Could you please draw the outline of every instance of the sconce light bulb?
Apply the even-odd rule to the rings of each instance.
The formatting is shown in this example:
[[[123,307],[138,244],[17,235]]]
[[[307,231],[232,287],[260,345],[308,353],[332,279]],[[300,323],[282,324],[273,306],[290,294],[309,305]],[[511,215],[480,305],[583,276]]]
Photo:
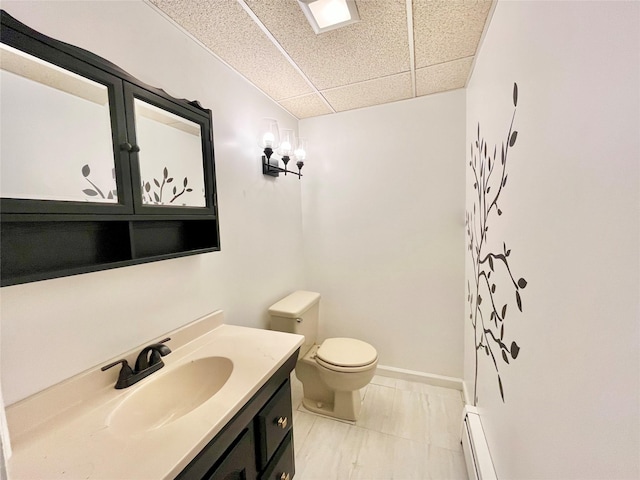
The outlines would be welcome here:
[[[269,132],[268,132],[264,134],[263,139],[263,145],[265,148],[268,147],[273,147],[274,141],[275,141],[275,137],[273,133]]]
[[[280,147],[283,152],[288,152],[291,150],[291,146],[290,142],[289,142],[285,140],[285,141],[282,142]]]
[[[295,150],[294,154],[297,159],[303,161],[306,159],[306,151],[303,149],[299,148]]]

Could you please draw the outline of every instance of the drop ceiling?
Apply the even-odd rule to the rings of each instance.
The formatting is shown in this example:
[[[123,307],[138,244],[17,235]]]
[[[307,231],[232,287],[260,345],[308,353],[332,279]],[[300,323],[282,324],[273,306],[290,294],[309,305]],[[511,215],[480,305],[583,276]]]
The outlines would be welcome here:
[[[216,55],[293,115],[300,119],[376,105],[462,88],[466,85],[478,46],[489,19],[493,0],[356,0],[360,22],[316,35],[296,0],[149,0],[152,4]]]

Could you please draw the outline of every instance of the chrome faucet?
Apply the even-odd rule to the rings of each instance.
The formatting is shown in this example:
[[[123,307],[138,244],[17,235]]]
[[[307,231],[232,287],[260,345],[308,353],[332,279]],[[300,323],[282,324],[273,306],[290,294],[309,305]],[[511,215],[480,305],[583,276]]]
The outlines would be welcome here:
[[[132,370],[126,359],[122,359],[100,368],[103,372],[119,364],[123,364],[115,386],[116,389],[124,389],[138,382],[163,367],[164,363],[161,357],[165,356],[172,352],[164,343],[170,340],[170,338],[166,338],[159,342],[144,347],[137,357],[135,365],[135,369]]]

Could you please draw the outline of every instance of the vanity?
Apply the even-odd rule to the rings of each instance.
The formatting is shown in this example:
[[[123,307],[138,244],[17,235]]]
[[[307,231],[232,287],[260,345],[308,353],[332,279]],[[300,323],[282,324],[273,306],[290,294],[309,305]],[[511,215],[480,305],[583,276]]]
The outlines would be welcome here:
[[[116,368],[101,372],[100,365],[8,407],[7,416],[11,437],[13,454],[8,463],[8,474],[11,479],[253,479],[290,480],[295,474],[290,376],[296,362],[303,336],[224,324],[222,311],[218,311],[166,335],[172,339],[165,343],[172,351],[163,358],[165,366],[132,386],[122,389],[114,389],[118,373]],[[118,357],[133,361],[145,344]]]

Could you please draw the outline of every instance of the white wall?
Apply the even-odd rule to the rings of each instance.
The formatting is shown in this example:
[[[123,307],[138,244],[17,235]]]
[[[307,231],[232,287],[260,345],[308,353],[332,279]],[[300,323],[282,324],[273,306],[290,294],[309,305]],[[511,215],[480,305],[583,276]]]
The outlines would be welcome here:
[[[136,77],[179,98],[196,99],[213,111],[215,153],[221,233],[221,251],[207,254],[3,288],[2,294],[2,384],[5,402],[9,404],[84,370],[216,309],[224,309],[227,323],[261,327],[268,326],[267,306],[292,291],[303,286],[300,182],[289,179],[271,179],[261,173],[257,128],[262,117],[276,117],[283,127],[297,129],[297,121],[240,77],[222,64],[150,6],[142,2],[110,2],[3,1],[2,8],[22,22],[42,33],[89,50],[111,61]],[[284,255],[273,254],[276,249],[288,253]]]
[[[379,363],[405,369],[457,377],[462,377],[463,317],[464,307],[460,300],[464,284],[463,232],[464,214],[464,90],[300,121],[300,133],[311,139],[303,186],[303,217],[306,283],[310,289],[321,293],[321,337],[350,336],[370,342],[379,351]]]
[[[509,366],[497,357],[505,398],[502,402],[493,361],[480,353],[478,377],[478,406],[499,479],[628,479],[640,477],[640,359],[639,355],[640,225],[640,113],[639,4],[635,2],[498,2],[467,91],[467,162],[477,136],[478,123],[490,149],[506,139],[513,112],[512,85],[517,82],[520,94],[513,128],[519,133],[508,157],[508,181],[499,203],[504,215],[490,218],[489,235],[500,249],[504,239],[511,250],[510,265],[516,279],[523,277],[529,283],[522,291],[522,314],[516,307],[513,287],[500,280],[497,291],[509,291],[509,312],[505,321],[505,343],[516,341],[522,350]],[[473,396],[475,351],[468,309],[466,314],[465,383]],[[471,209],[476,193],[469,173],[467,180],[467,210]],[[473,273],[467,252],[467,277],[473,285]],[[482,305],[488,320],[488,295]],[[505,272],[497,265],[493,280]]]

